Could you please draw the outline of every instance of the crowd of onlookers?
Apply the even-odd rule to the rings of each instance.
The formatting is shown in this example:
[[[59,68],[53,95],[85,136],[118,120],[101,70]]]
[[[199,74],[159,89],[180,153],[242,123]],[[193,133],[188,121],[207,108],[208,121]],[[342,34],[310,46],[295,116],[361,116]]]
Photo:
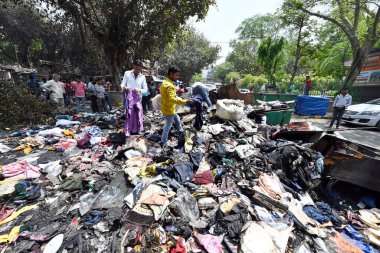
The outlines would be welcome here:
[[[94,78],[89,76],[89,82],[86,84],[81,81],[81,75],[76,75],[73,81],[67,79],[63,79],[59,74],[53,74],[51,80],[47,81],[44,77],[41,81],[36,80],[36,74],[31,74],[27,83],[31,93],[40,98],[53,101],[57,104],[60,111],[64,111],[64,107],[68,107],[70,105],[75,104],[77,113],[86,111],[86,100],[91,100],[91,107],[93,112],[100,112],[112,110],[112,103],[109,91],[112,86],[111,80],[107,80],[103,77]]]

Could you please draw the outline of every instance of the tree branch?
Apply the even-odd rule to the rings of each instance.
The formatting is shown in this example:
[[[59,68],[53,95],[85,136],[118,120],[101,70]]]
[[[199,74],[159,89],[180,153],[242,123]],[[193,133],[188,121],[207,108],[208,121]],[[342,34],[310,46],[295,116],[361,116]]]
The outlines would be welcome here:
[[[344,25],[337,20],[328,16],[315,12],[310,11],[306,9],[303,7],[299,8],[306,13],[312,16],[314,16],[331,22],[336,25],[343,30],[343,32],[347,35],[349,39],[351,44],[355,44],[354,41],[355,34],[351,34],[353,33]]]
[[[380,20],[380,7],[379,7],[376,14],[374,21],[373,27],[371,33],[373,37],[373,40],[377,40],[376,39],[378,35],[377,33],[378,31]]]
[[[349,30],[353,30],[354,34],[356,31],[357,30],[354,30],[351,23],[347,18],[345,15],[343,8],[343,4],[342,4],[341,0],[336,0],[336,3],[337,1],[340,16],[344,24]],[[356,0],[359,1],[361,0]],[[360,12],[360,9],[359,10]],[[355,14],[356,16],[356,13]]]
[[[356,0],[355,5],[355,9],[354,22],[353,29],[356,33],[358,27],[360,15],[361,4],[361,0]]]

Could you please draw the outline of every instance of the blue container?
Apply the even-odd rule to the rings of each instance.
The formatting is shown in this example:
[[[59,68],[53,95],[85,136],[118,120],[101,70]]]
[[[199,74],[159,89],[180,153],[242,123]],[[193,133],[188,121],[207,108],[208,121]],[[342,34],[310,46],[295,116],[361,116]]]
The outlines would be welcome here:
[[[330,98],[326,98],[309,96],[302,96],[298,95],[297,98],[295,105],[295,113],[299,115],[306,116],[325,116],[328,110]]]

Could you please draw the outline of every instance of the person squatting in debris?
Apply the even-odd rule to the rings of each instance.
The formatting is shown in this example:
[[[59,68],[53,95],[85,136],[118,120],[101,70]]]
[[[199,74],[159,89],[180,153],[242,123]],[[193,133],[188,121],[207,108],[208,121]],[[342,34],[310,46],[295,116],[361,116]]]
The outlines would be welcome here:
[[[147,82],[145,77],[142,73],[143,63],[139,60],[135,60],[133,70],[127,71],[125,73],[121,85],[121,87],[124,93],[124,98],[123,102],[126,113],[126,117],[125,132],[127,136],[131,134],[137,134],[143,131],[143,122],[142,99],[142,94],[148,92]]]
[[[64,95],[63,95],[65,92],[64,84],[60,82],[60,76],[57,74],[53,74],[52,79],[42,85],[42,89],[43,88],[50,91],[51,93],[50,97],[54,102],[58,104],[58,107],[59,111],[63,111],[64,109]]]
[[[335,121],[337,121],[336,123],[336,127],[338,130],[340,123],[341,119],[344,114],[347,107],[351,105],[352,101],[352,96],[348,94],[348,89],[347,87],[343,87],[341,90],[341,94],[340,94],[337,96],[336,97],[333,104],[333,116],[329,127],[332,128]]]
[[[184,100],[178,97],[177,98],[174,82],[179,79],[180,73],[180,69],[175,66],[171,66],[168,71],[167,77],[162,84],[160,89],[160,93],[162,97],[161,111],[165,118],[165,122],[161,140],[161,144],[164,145],[168,142],[169,133],[171,128],[174,122],[176,128],[179,133],[183,132],[183,129],[181,125],[180,119],[176,111],[176,106],[179,105],[192,104],[194,100]]]

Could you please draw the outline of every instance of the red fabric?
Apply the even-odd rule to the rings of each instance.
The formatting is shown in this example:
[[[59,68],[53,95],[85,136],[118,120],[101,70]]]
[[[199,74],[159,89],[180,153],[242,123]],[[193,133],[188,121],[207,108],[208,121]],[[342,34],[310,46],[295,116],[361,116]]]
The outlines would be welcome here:
[[[192,181],[196,184],[201,185],[201,184],[205,184],[214,183],[214,178],[211,170],[209,170],[195,175]]]
[[[183,94],[183,93],[186,91],[182,88],[178,90],[177,93],[179,95]]]
[[[307,80],[306,83],[306,87],[311,88],[312,88],[312,80]]]
[[[6,209],[6,203],[0,211],[0,221],[2,221],[10,216],[16,209]]]
[[[170,253],[186,253],[186,249],[184,244],[183,239],[181,236],[179,236],[176,242],[176,247],[171,249]]]

